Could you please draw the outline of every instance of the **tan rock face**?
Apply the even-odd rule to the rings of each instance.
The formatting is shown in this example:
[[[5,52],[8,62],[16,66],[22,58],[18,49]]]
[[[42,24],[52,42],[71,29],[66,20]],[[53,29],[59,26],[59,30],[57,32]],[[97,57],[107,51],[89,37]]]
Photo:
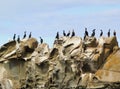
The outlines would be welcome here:
[[[11,52],[16,49],[16,42],[15,41],[11,41],[7,43],[2,46],[1,45],[0,52],[0,57],[3,57]]]
[[[30,50],[28,49],[35,50],[36,47],[37,49],[38,44],[37,40],[34,38],[28,38],[30,39],[26,39],[22,40],[20,44],[18,45],[20,45],[19,48],[23,51],[27,51],[27,49]],[[28,50],[28,52],[29,52],[29,51]]]
[[[112,54],[108,57],[106,62],[105,63],[103,67],[96,72],[96,76],[97,76],[99,80],[103,81],[116,82],[120,81],[120,75],[119,77],[120,73],[120,59],[119,61],[120,57],[120,50],[116,51],[118,52]]]
[[[88,37],[88,35],[85,39],[84,44],[88,47],[96,47],[98,43],[97,42],[95,37]]]
[[[9,74],[9,75],[5,81],[6,84],[10,84],[10,81],[12,81],[11,86],[15,87],[15,89],[19,88],[28,89],[52,89],[50,88],[59,89],[64,89],[69,88],[78,89],[82,86],[89,88],[92,87],[104,86],[104,82],[119,82],[120,80],[119,71],[120,73],[120,51],[118,45],[118,43],[116,37],[101,37],[98,39],[94,37],[86,37],[85,40],[81,39],[81,38],[76,36],[70,37],[65,36],[63,37],[58,38],[60,39],[55,39],[55,41],[53,45],[53,48],[49,48],[48,44],[45,43],[39,44],[35,38],[25,39],[21,40],[20,43],[14,41],[10,42],[9,42],[1,47],[0,50],[1,74],[0,78],[1,82],[4,74],[2,70],[3,67]]]
[[[34,49],[37,48],[38,44],[38,41],[34,38],[29,38],[26,43],[30,49]]]
[[[77,37],[71,37],[73,38],[68,38],[63,45],[62,51],[64,55],[66,55],[73,54],[73,55],[78,52],[80,52],[80,46],[82,43],[82,42],[81,38]],[[77,50],[77,52],[74,51]]]
[[[18,41],[13,41],[9,42],[1,47],[0,52],[0,53],[2,60],[0,60],[1,61],[3,61],[9,59],[14,59],[23,58],[24,60],[25,57],[29,57],[33,51],[34,51],[38,44],[37,40],[35,38],[31,38],[29,39],[25,39],[20,41],[20,43],[16,42]]]
[[[49,46],[45,43],[41,43],[43,44],[39,44],[38,46],[35,50],[31,56],[33,58],[31,60],[35,61],[36,64],[39,64],[47,60],[48,60],[50,52]]]

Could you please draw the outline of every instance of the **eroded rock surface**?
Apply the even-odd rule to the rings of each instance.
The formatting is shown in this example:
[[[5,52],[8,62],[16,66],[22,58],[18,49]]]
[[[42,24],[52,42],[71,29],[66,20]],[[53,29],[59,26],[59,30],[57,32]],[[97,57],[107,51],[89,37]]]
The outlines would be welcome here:
[[[97,38],[88,36],[84,39],[81,38],[76,36],[70,37],[64,36],[54,40],[53,48],[49,48],[48,44],[45,43],[39,44],[35,38],[25,39],[21,40],[19,44],[17,41],[12,41],[0,47],[0,66],[1,70],[0,79],[1,88],[4,89],[73,89],[100,88],[109,88],[116,87],[120,86],[119,84],[120,80],[120,68],[119,70],[120,64],[120,51],[118,45],[117,38],[115,37],[101,37],[97,39]]]

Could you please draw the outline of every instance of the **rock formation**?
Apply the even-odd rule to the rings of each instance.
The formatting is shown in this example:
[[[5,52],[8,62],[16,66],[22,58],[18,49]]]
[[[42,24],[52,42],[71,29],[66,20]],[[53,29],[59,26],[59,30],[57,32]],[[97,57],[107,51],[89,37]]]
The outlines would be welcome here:
[[[59,39],[55,39],[53,46],[53,48],[49,48],[48,44],[44,43],[38,44],[38,41],[34,38],[24,39],[20,41],[20,43],[14,40],[7,43],[2,46],[1,45],[0,52],[0,79],[1,89],[73,89],[100,88],[106,88],[106,89],[115,87],[116,88],[120,86],[120,68],[119,70],[120,64],[120,52],[116,36],[110,37],[105,37],[101,36],[98,39],[95,37],[86,36],[85,39],[75,36],[71,37],[67,36],[62,36],[64,37],[59,37]]]

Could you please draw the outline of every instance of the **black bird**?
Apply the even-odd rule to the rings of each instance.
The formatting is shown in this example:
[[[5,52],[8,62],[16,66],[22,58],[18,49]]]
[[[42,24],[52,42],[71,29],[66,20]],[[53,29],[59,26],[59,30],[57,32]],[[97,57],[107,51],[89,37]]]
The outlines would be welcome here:
[[[101,31],[100,36],[100,38],[103,34],[103,32],[104,31],[100,30]]]
[[[29,37],[30,39],[32,35],[30,31]]]
[[[13,39],[15,42],[16,35],[17,34],[14,34]]]
[[[20,36],[18,34],[17,42],[20,43]]]
[[[65,30],[63,30],[63,36],[66,36]]]
[[[42,45],[43,41],[43,40],[40,36],[40,42]]]
[[[108,32],[108,37],[110,37],[110,28]]]
[[[26,30],[24,33],[23,39],[26,38]]]
[[[70,30],[67,34],[68,37],[70,34]]]
[[[86,27],[85,30],[85,36],[88,36],[88,32]]]
[[[114,29],[113,35],[116,36],[116,31]]]
[[[91,35],[93,38],[95,35],[95,30],[97,29],[93,29],[92,33],[93,32]]]
[[[75,36],[75,33],[73,29],[71,37]]]
[[[86,27],[85,30],[84,37],[84,41],[87,35],[88,37],[88,32]]]
[[[58,39],[59,39],[59,33],[58,31],[55,38]]]
[[[86,36],[85,34],[84,37],[84,41],[86,37]]]

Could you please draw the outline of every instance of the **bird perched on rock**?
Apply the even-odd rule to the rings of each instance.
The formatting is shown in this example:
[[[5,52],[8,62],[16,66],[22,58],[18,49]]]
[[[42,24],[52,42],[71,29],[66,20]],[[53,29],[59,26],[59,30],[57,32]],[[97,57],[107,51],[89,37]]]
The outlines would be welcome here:
[[[70,30],[67,34],[68,37],[70,34]]]
[[[86,36],[85,34],[84,37],[84,41],[86,37]]]
[[[23,39],[26,38],[26,30],[24,33]]]
[[[15,42],[16,35],[17,34],[14,34],[13,39]]]
[[[43,40],[40,36],[40,42],[42,45],[43,41]]]
[[[29,37],[30,39],[32,35],[30,31]]]
[[[114,29],[113,35],[116,36],[116,31]]]
[[[88,36],[88,32],[86,27],[85,30],[85,36]]]
[[[71,37],[75,36],[75,33],[73,29]]]
[[[100,36],[100,38],[103,34],[103,32],[104,31],[100,30],[101,31]]]
[[[110,28],[108,32],[108,37],[110,37]]]
[[[18,34],[17,42],[20,43],[20,36]]]
[[[91,36],[94,37],[95,35],[95,30],[97,29],[93,29]]]
[[[66,36],[65,30],[63,30],[63,36]]]
[[[84,41],[87,35],[88,37],[88,32],[86,27],[85,30],[84,37]]]
[[[59,39],[59,33],[58,31],[55,38],[58,39]]]

